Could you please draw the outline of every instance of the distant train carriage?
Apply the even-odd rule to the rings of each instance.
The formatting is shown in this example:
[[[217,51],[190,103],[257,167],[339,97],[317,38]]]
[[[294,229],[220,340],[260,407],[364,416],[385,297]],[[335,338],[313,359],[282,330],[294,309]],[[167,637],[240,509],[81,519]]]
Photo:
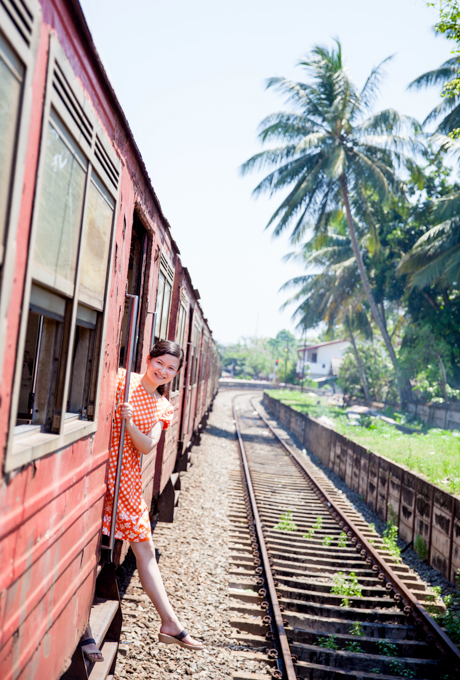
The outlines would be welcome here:
[[[217,389],[219,366],[217,349],[198,302],[199,296],[182,261],[128,124],[99,59],[77,0],[0,0],[0,454],[2,466],[0,544],[0,677],[4,680],[56,680],[64,674],[66,678],[87,678],[90,671],[77,646],[91,610],[98,642],[104,646],[105,664],[98,666],[98,678],[113,673],[122,621],[113,564],[122,561],[127,547],[119,543],[114,551],[100,542],[117,368],[132,364],[133,371],[142,372],[152,342],[166,338],[180,342],[188,359],[166,394],[176,410],[172,424],[154,452],[142,460],[143,488],[152,516],[168,522],[173,520],[179,489],[179,472],[186,470],[190,448],[199,435]]]

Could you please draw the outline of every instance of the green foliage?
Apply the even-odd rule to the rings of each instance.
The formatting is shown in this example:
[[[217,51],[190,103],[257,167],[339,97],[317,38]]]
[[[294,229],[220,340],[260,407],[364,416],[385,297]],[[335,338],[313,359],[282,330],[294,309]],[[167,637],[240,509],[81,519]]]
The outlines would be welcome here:
[[[341,408],[329,405],[315,395],[311,395],[294,391],[270,390],[268,394],[302,413],[307,413],[315,417],[326,416],[335,430],[368,449],[425,476],[429,480],[453,494],[460,494],[460,431],[448,431],[425,426],[416,434],[404,434],[378,418],[374,422],[375,428],[369,429],[351,424]],[[411,414],[398,414],[388,410],[386,414],[403,422],[409,422],[414,427],[420,426],[410,421]]]
[[[324,537],[322,541],[322,545],[327,547],[331,544],[333,539],[332,536],[328,536],[328,535]]]
[[[330,593],[343,596],[341,606],[346,607],[350,607],[350,597],[362,597],[362,588],[354,571],[347,575],[343,572],[339,572],[333,575],[333,585]]]
[[[288,511],[285,513],[280,515],[280,519],[278,523],[273,527],[275,530],[286,531],[297,531],[297,526],[292,518],[292,511]]]
[[[445,630],[453,642],[460,647],[460,570],[457,571],[456,580],[457,591],[453,594],[447,595],[444,599],[444,603],[446,606],[446,610],[438,613],[433,613],[433,617]]]
[[[334,635],[330,635],[332,636],[324,637],[320,637],[317,639],[317,643],[320,647],[335,651],[339,648]]]
[[[388,664],[392,674],[402,677],[415,678],[416,676],[415,672],[410,669],[405,667],[399,660],[393,658]],[[398,649],[396,644],[386,639],[377,640],[377,645],[379,649],[379,653],[384,656],[391,657],[396,657],[398,654]]]
[[[428,548],[426,543],[422,536],[419,533],[414,540],[414,549],[417,554],[419,558],[426,561],[428,557]]]
[[[341,532],[338,539],[338,547],[343,548],[347,546],[347,536],[345,532]]]
[[[345,649],[350,652],[359,653],[363,653],[364,651],[359,643],[355,641],[348,641],[345,646]]]
[[[239,343],[220,346],[223,370],[233,374],[234,378],[269,379],[275,371],[275,360],[280,360],[276,371],[276,380],[284,382],[286,367],[286,383],[298,383],[296,369],[297,354],[296,350],[299,342],[291,332],[282,329],[275,338],[258,338],[250,337],[242,339]],[[308,378],[305,384],[309,384]],[[289,349],[287,354],[285,348]]]
[[[446,37],[448,40],[453,41],[456,45],[452,51],[452,54],[458,56],[460,53],[460,8],[457,0],[439,0],[436,2],[427,2],[428,6],[439,7],[439,20],[435,26],[435,30]],[[460,94],[460,76],[457,68],[457,75],[453,78],[445,83],[443,91],[443,95],[450,98],[454,98]]]
[[[375,340],[372,342],[358,342],[357,347],[361,360],[372,400],[381,402],[390,401],[397,401],[398,395],[393,367],[382,343]],[[356,359],[351,346],[344,353],[344,358],[339,370],[338,382],[347,398],[356,397],[364,397],[362,385]],[[366,427],[366,418],[361,417],[361,421]],[[368,418],[368,426],[373,422]]]
[[[364,637],[365,633],[361,624],[358,620],[353,624],[352,624],[349,631],[351,635],[359,637]]]
[[[397,544],[398,536],[397,516],[392,507],[391,504],[388,504],[389,518],[387,522],[386,527],[383,533],[383,539],[384,547],[391,555],[396,562],[401,562],[401,550]]]
[[[452,389],[447,381],[454,379],[454,368],[452,350],[448,340],[439,336],[434,327],[425,321],[412,324],[406,330],[400,353],[401,365],[408,375],[413,376],[412,389],[413,397],[419,401],[432,401],[435,397],[445,400],[451,400],[460,396],[460,391]]]
[[[390,640],[386,639],[380,639],[376,641],[378,647],[380,655],[386,656],[393,657],[398,655],[398,650],[397,645]]]
[[[429,614],[433,616],[438,613],[438,608],[436,605],[437,601],[441,598],[442,589],[441,586],[436,586],[431,588],[432,592],[428,592],[425,596],[427,604],[425,606]]]
[[[311,528],[305,533],[303,534],[303,538],[308,539],[312,538],[316,530],[320,530],[322,527],[322,519],[319,515]]]

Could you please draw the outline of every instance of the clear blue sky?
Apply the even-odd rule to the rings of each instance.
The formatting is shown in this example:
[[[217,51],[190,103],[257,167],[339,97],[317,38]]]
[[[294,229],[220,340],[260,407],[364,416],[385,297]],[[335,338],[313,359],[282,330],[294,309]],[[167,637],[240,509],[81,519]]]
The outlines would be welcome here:
[[[290,311],[278,312],[287,294],[277,292],[285,281],[300,272],[294,265],[281,262],[289,248],[286,238],[273,240],[264,227],[280,199],[251,198],[256,176],[241,179],[237,168],[260,148],[256,133],[259,122],[268,114],[284,108],[284,104],[274,93],[265,91],[266,78],[277,75],[301,80],[302,72],[295,64],[315,44],[328,44],[336,36],[341,40],[347,65],[355,81],[362,85],[371,68],[389,55],[395,53],[376,108],[392,107],[422,120],[438,100],[438,91],[430,90],[415,94],[406,92],[406,85],[420,73],[435,67],[450,56],[450,45],[442,38],[434,36],[431,26],[437,20],[435,11],[427,8],[424,0],[321,0],[234,0],[226,3],[213,0],[137,0],[128,4],[125,0],[82,0],[82,4],[97,47],[132,128],[163,209],[196,287],[201,293],[203,308],[218,341],[228,343],[248,335],[272,336],[285,327],[293,330]]]

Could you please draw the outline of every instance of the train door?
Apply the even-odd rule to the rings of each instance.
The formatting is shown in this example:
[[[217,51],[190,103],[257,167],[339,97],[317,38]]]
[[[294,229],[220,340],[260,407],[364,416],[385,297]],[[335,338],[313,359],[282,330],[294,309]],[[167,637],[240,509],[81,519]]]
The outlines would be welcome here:
[[[180,438],[179,442],[180,446],[179,455],[182,457],[186,450],[190,440],[188,429],[188,424],[191,389],[191,380],[192,366],[193,348],[192,339],[194,310],[190,306],[186,337],[187,339],[185,354],[185,359],[186,363],[183,390],[183,396],[181,412],[181,421]],[[186,470],[187,464],[185,459],[185,467],[181,466],[180,469],[182,471]]]
[[[197,399],[200,357],[201,337],[201,328],[198,321],[195,321],[193,328],[192,345],[190,389],[189,409],[187,431],[191,435],[193,435],[195,423],[195,417],[197,405]]]
[[[135,213],[134,213],[126,289],[127,295],[135,295],[139,297],[139,302],[137,318],[135,324],[134,350],[132,368],[136,372],[142,371],[142,353],[143,339],[140,335],[140,321],[146,317],[145,303],[143,303],[145,283],[145,278],[148,240],[147,232]],[[119,368],[126,368],[127,352],[129,338],[128,335],[128,323],[129,317],[130,299],[126,296],[121,332],[119,362]]]

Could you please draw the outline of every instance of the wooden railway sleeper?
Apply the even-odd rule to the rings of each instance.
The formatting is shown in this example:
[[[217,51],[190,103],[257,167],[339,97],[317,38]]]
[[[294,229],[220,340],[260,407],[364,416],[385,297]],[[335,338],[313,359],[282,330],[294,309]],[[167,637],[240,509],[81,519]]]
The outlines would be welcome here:
[[[347,519],[343,514],[344,510],[339,506],[335,506],[327,493],[317,487],[317,481],[310,478],[309,470],[305,469],[304,461],[300,461],[297,457],[258,412],[251,399],[253,410],[259,415],[279,441],[284,448],[288,451],[303,473],[309,486],[314,490],[315,494],[323,503],[332,515],[338,522],[340,527],[356,545],[360,540],[359,551],[364,558],[367,565],[371,567],[374,574],[379,576],[383,586],[392,594],[396,603],[406,616],[416,618],[416,628],[422,627],[425,631],[426,639],[430,641],[434,638],[437,648],[447,653],[447,658],[454,661],[457,673],[459,670],[460,653],[438,625],[434,622],[420,603],[378,552],[368,543],[367,539],[348,517]]]
[[[296,680],[296,675],[290,653],[278,599],[279,595],[276,589],[277,584],[272,574],[273,561],[269,555],[265,542],[265,537],[267,530],[259,516],[243,443],[238,424],[237,412],[233,404],[235,428],[240,450],[240,454],[242,462],[243,478],[246,486],[247,496],[251,503],[247,505],[248,516],[253,517],[253,531],[250,536],[258,541],[261,560],[257,566],[263,564],[263,574],[266,587],[259,590],[258,594],[264,598],[270,595],[270,602],[266,598],[262,603],[263,608],[270,612],[271,624],[271,630],[269,636],[277,646],[281,653],[281,657],[276,649],[268,651],[268,657],[277,661],[280,677],[284,677],[288,680]]]
[[[354,538],[364,546],[360,552],[365,559],[367,564],[372,565],[372,570],[385,585],[390,585],[390,592],[394,591],[393,598],[407,616],[414,616],[415,624],[424,628],[427,637],[431,635],[436,641],[436,646],[446,654],[446,658],[450,658],[454,663],[456,672],[460,674],[460,651],[441,628],[429,615],[424,608],[377,551],[350,519],[345,517],[341,508],[337,506],[329,495],[311,475],[305,463],[286,443],[277,433],[255,406],[251,398],[250,402],[254,412],[259,416],[291,457],[303,474],[309,486],[323,503],[330,513],[337,521],[343,532],[347,534],[348,538]]]

